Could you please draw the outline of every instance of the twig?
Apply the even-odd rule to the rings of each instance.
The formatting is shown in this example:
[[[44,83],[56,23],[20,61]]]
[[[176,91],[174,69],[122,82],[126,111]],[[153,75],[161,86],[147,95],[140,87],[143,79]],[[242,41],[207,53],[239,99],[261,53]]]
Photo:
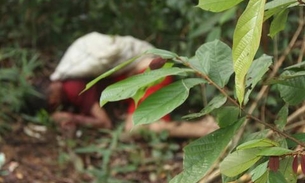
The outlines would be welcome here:
[[[290,130],[300,126],[304,126],[305,122],[305,120],[302,120],[294,123],[292,123],[285,127],[287,128],[284,129],[289,130]]]
[[[295,119],[301,115],[304,115],[305,109],[305,105],[302,106],[302,107],[298,109],[287,118],[287,123],[290,123]]]
[[[299,4],[305,4],[305,2],[301,1],[303,0],[298,0]]]
[[[270,129],[284,137],[293,141],[300,145],[300,146],[305,147],[305,143],[293,137],[278,129],[274,126],[259,119],[251,115],[248,116],[248,117],[262,124]]]
[[[304,53],[305,53],[305,33],[303,33],[303,37],[301,47],[299,56],[297,61],[298,63],[302,62]],[[301,19],[299,20],[304,22],[304,13],[303,9],[304,8],[300,9],[300,14],[299,16],[303,18],[299,18]]]

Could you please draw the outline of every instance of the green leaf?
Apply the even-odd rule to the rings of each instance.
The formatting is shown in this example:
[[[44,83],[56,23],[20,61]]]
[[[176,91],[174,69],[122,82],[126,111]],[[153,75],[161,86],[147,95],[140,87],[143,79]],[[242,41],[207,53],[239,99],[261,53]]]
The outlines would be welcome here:
[[[197,78],[190,78],[188,79],[184,79],[173,83],[159,90],[146,98],[138,107],[135,112],[133,116],[133,121],[135,125],[152,123],[158,120],[167,114],[171,112],[177,107],[183,103],[188,97],[190,88],[201,83],[207,82],[205,80]]]
[[[189,36],[190,39],[193,39],[203,35],[207,33],[212,31],[212,30],[219,21],[219,24],[223,15],[222,13],[217,13],[209,18],[208,20],[201,23],[200,23],[199,27],[193,30],[189,30],[191,31],[188,36]]]
[[[269,173],[267,170],[264,174],[255,181],[253,182],[256,183],[267,183],[269,178]]]
[[[277,84],[280,95],[283,99],[283,100],[291,105],[296,105],[304,101],[305,97],[305,75],[297,76],[297,73],[299,72],[289,71],[288,70],[283,72],[280,77],[283,78],[288,78],[290,79],[286,79],[279,84],[278,85]]]
[[[166,50],[158,49],[150,49],[148,50],[144,53],[149,53],[153,54],[158,55],[164,59],[172,59],[178,57],[178,55],[177,54]]]
[[[269,147],[278,146],[280,145],[276,142],[266,138],[262,139],[257,139],[248,141],[242,144],[237,147],[237,150],[241,150],[254,148],[261,147]]]
[[[239,19],[237,23],[233,38],[233,57],[235,76],[235,83],[236,95],[241,106],[244,100],[245,88],[245,77],[249,69],[259,46],[262,29],[262,25],[263,21],[265,0],[250,0],[245,11],[243,13]]]
[[[305,70],[305,61],[302,61],[302,62],[295,64],[285,68],[285,70],[299,70],[300,69]]]
[[[289,11],[287,10],[289,9],[284,9],[284,10],[274,15],[274,18],[271,23],[270,28],[269,35],[271,38],[275,38],[273,37],[279,32],[283,30],[284,30],[287,20]]]
[[[269,182],[272,183],[287,183],[286,179],[285,178],[282,173],[278,171],[274,172],[275,171],[269,171]]]
[[[287,4],[291,4],[296,3],[296,0],[272,0],[274,1],[267,2],[265,6],[265,10],[271,9],[279,7],[286,6]]]
[[[191,65],[193,69],[205,75],[209,76],[210,79],[214,82],[221,87],[224,87],[228,82],[233,72],[232,58],[231,51],[230,47],[218,40],[215,40],[215,41],[207,43],[204,44],[197,49],[196,53],[195,58],[190,61],[190,65]]]
[[[247,75],[246,84],[247,91],[246,92],[244,101],[244,105],[246,105],[249,100],[249,97],[251,93],[255,87],[258,82],[261,81],[261,80],[263,76],[269,69],[269,67],[272,63],[272,57],[266,55],[262,55],[261,57],[253,61],[253,62],[251,65]]]
[[[264,176],[264,175],[267,171],[268,163],[268,161],[265,162],[257,166],[252,170],[250,174],[251,174],[251,179],[253,182],[257,181]],[[263,183],[265,183],[264,181]]]
[[[183,172],[170,181],[170,183],[195,183],[197,182],[208,173],[212,166],[217,160],[228,144],[231,140],[242,123],[244,122],[245,118],[242,118],[237,122],[225,128],[222,128],[215,131],[188,144],[184,149],[185,154],[183,166],[184,169]]]
[[[120,64],[106,72],[102,74],[93,80],[88,83],[87,83],[85,88],[80,94],[84,92],[90,88],[100,80],[104,78],[109,76],[115,72],[118,72],[116,71],[120,70],[130,64],[136,60],[140,57],[142,56],[140,55],[141,56],[134,57]]]
[[[278,114],[277,118],[274,123],[275,123],[277,128],[282,131],[283,131],[286,125],[287,121],[288,111],[289,113],[288,109],[288,105],[287,104],[283,106],[280,110]]]
[[[295,139],[302,141],[300,142],[305,142],[305,133],[296,133],[298,134],[293,134],[292,137],[297,138]],[[287,139],[287,144],[290,149],[292,149],[296,148],[298,144],[295,142],[289,139]]]
[[[234,6],[238,4],[243,0],[211,0],[199,0],[199,4],[197,6],[203,9],[204,10],[215,12],[220,12],[228,9],[233,7]]]
[[[171,75],[182,75],[186,73],[187,72],[192,72],[192,70],[190,69],[182,69],[174,67],[172,68],[164,68],[142,73],[125,79],[107,87],[102,93],[100,100],[100,105],[102,106],[108,102],[111,101],[117,101],[133,97],[137,92],[140,89],[166,76]]]
[[[206,38],[206,42],[209,42],[220,39],[221,37],[221,27],[219,26],[215,26],[214,28],[213,26],[213,31],[210,31],[207,36]]]
[[[260,158],[262,157],[257,154],[262,150],[258,148],[250,148],[252,149],[248,149],[238,150],[228,155],[220,164],[220,172],[225,175],[229,177],[233,177],[247,170],[259,160],[262,159]]]
[[[292,164],[294,157],[292,156],[286,156],[286,157],[280,160],[280,165],[279,170],[285,178],[287,182],[288,183],[296,183],[297,181],[297,174],[293,172],[292,165]]]
[[[188,115],[187,115],[183,117],[184,119],[189,118],[198,118],[205,115],[210,113],[211,112],[215,109],[219,108],[220,107],[227,101],[227,97],[221,94],[216,96],[206,105],[208,106],[205,106],[203,110],[202,109],[199,113],[195,113]]]
[[[263,156],[279,156],[289,154],[293,152],[294,151],[285,148],[279,147],[272,147],[264,149],[259,153],[258,154],[258,155]]]
[[[232,124],[229,122],[233,122],[237,120],[240,114],[240,109],[238,107],[232,106],[225,106],[215,110],[216,117],[216,121],[218,122],[219,127],[223,128]]]

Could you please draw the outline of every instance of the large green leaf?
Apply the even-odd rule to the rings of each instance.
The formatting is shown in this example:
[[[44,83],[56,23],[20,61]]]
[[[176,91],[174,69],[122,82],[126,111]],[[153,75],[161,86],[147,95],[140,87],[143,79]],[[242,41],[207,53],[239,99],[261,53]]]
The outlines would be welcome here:
[[[250,0],[245,11],[243,13],[239,19],[237,23],[233,38],[233,57],[235,76],[235,83],[236,95],[241,106],[244,100],[245,88],[245,77],[249,69],[259,46],[262,29],[262,25],[263,21],[265,0]]]
[[[286,70],[288,71],[283,72],[280,77],[283,78],[287,78],[289,79],[282,80],[278,85],[278,89],[280,93],[280,95],[283,99],[283,100],[291,105],[296,105],[304,101],[305,97],[305,77],[304,75],[298,76],[296,76],[298,72],[290,71]]]
[[[183,168],[184,168],[183,172],[178,175],[169,182],[171,183],[194,183],[198,182],[201,178],[205,176],[207,172],[211,169],[213,164],[214,164],[225,148],[231,140],[242,123],[245,119],[244,117],[237,122],[232,125],[217,130],[199,139],[194,141],[188,145],[184,148],[185,154]]]
[[[230,8],[231,8],[239,3],[244,0],[199,0],[199,4],[197,6],[205,10],[214,12],[218,12],[226,10]]]
[[[141,74],[133,76],[121,81],[107,87],[102,93],[100,100],[100,105],[102,106],[108,102],[111,101],[117,101],[133,97],[137,92],[140,89],[166,76],[171,75],[179,75],[184,74],[187,72],[192,72],[192,70],[190,69],[182,69],[174,67],[172,68],[165,68],[154,70],[149,72],[145,72]]]
[[[230,47],[218,40],[215,40],[215,41],[203,44],[202,46],[197,49],[196,53],[196,57],[190,61],[190,66],[191,64],[192,68],[199,72],[209,76],[209,78],[215,82],[215,83],[221,87],[224,87],[227,83],[231,76],[233,72],[232,58],[231,51]]]
[[[242,173],[247,170],[259,160],[262,159],[260,158],[262,157],[257,154],[262,150],[259,148],[250,148],[252,149],[237,150],[227,156],[220,164],[220,169],[221,173],[229,177],[233,177],[238,175],[241,173]]]
[[[201,83],[207,82],[205,80],[197,78],[188,78],[190,79],[185,79],[177,81],[159,90],[148,97],[139,105],[135,112],[133,116],[133,121],[135,125],[152,123],[158,120],[167,114],[171,112],[177,107],[183,103],[188,97],[190,88]]]
[[[253,61],[253,62],[251,65],[247,75],[246,84],[247,91],[246,92],[244,102],[244,106],[249,101],[249,97],[251,93],[255,87],[258,82],[261,81],[261,80],[263,76],[269,69],[269,67],[272,63],[272,58],[271,56],[263,55],[261,57]]]

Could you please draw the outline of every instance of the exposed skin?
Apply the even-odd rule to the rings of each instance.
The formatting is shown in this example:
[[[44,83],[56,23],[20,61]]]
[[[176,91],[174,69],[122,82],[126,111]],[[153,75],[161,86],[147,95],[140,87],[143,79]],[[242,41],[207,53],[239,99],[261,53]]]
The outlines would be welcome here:
[[[194,138],[203,136],[213,131],[218,128],[218,127],[213,118],[209,116],[201,120],[193,122],[182,121],[180,122],[165,122],[161,120],[154,123],[148,125],[144,125],[133,128],[132,114],[127,114],[125,122],[125,131],[134,133],[139,129],[145,128],[155,132],[159,133],[165,130],[169,132],[169,136],[173,137],[190,138]],[[90,110],[90,116],[81,115],[69,112],[58,111],[54,112],[51,116],[54,121],[60,125],[62,129],[67,130],[75,130],[76,126],[80,125],[92,127],[97,128],[103,128],[112,129],[112,123],[110,118],[106,112],[105,109],[100,107],[97,100],[92,106]],[[58,106],[62,102],[63,98],[61,95],[62,86],[61,82],[54,82],[50,84],[49,90],[49,104],[51,108]],[[141,71],[148,67],[152,59],[148,59],[143,61],[142,61],[131,71],[126,75],[132,75]]]
[[[60,124],[60,126],[64,129],[69,129],[73,128],[74,129],[76,125],[82,125],[91,127],[104,128],[110,129],[112,126],[111,120],[104,109],[100,107],[98,102],[95,102],[92,106],[90,110],[90,116],[86,116],[84,115],[61,111],[55,111],[51,116],[54,121]],[[49,91],[48,100],[49,106],[53,109],[60,105],[63,100],[62,92],[62,86],[61,82],[52,82],[49,87]]]
[[[128,131],[132,133],[137,133],[138,130],[144,128],[148,129],[157,133],[159,133],[163,131],[167,131],[170,137],[189,138],[196,138],[201,137],[219,128],[216,123],[213,117],[209,116],[206,117],[201,120],[191,122],[185,121],[174,121],[168,122],[161,120],[155,122],[148,125],[144,125],[140,126],[134,128],[133,125],[132,119],[132,115],[128,115],[126,119],[125,130]]]

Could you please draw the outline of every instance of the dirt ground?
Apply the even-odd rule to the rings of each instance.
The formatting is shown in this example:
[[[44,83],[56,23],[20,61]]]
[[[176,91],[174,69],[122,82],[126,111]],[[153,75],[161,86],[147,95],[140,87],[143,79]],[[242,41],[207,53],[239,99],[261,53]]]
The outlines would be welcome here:
[[[0,172],[0,183],[69,183],[98,182],[147,183],[159,183],[166,182],[182,170],[182,147],[186,144],[185,140],[179,140],[173,143],[164,143],[158,139],[142,140],[136,139],[126,136],[122,138],[121,135],[117,141],[113,141],[113,136],[100,133],[94,130],[90,130],[84,131],[81,137],[71,140],[64,139],[61,133],[57,130],[53,128],[42,129],[43,133],[37,134],[28,132],[28,125],[20,122],[14,124],[12,131],[6,134],[0,141],[0,152],[4,153],[6,161]],[[100,152],[95,151],[77,151],[76,149],[80,147],[91,146],[99,147]],[[106,159],[106,152],[110,152],[109,160]],[[168,148],[170,144],[176,148]],[[105,166],[107,169],[108,174],[105,174]],[[117,145],[113,146],[114,142]]]

